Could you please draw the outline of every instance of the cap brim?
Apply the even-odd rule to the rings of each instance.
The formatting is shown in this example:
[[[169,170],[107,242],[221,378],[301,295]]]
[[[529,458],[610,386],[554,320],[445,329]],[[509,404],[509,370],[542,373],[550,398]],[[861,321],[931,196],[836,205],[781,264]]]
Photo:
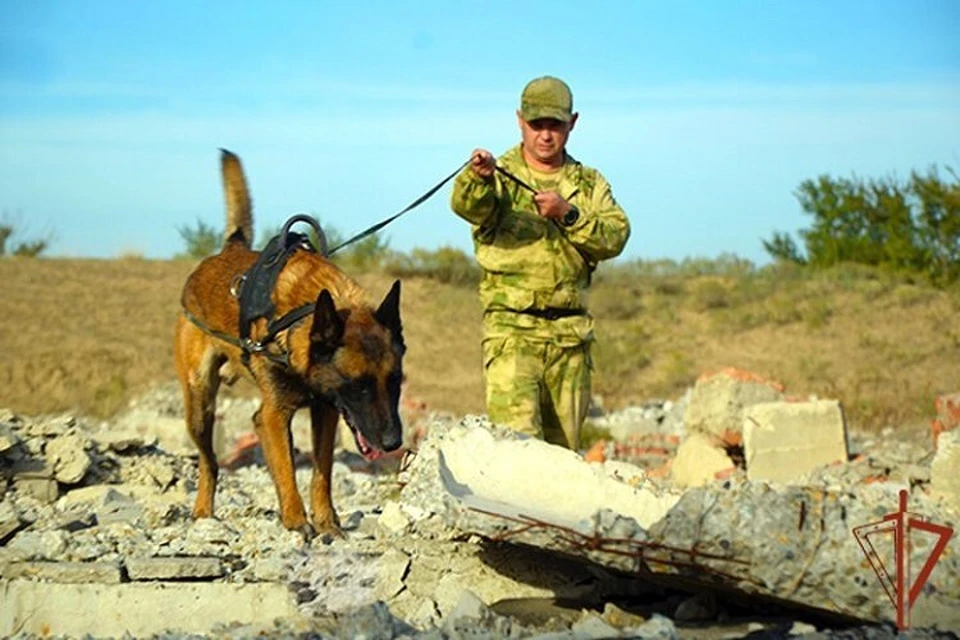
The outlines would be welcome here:
[[[535,107],[529,106],[521,110],[521,115],[525,121],[530,122],[540,119],[552,119],[564,122],[570,122],[572,119],[572,114],[562,109],[549,107]]]

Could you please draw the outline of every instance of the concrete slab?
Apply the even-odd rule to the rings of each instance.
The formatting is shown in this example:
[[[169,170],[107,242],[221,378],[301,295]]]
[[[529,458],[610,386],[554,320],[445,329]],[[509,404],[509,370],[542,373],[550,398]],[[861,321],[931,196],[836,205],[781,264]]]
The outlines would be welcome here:
[[[219,624],[261,625],[265,631],[271,628],[275,619],[300,620],[300,615],[293,594],[283,585],[270,583],[240,584],[218,583],[141,583],[116,585],[43,583],[23,580],[0,581],[0,636],[9,637],[16,634],[35,634],[39,636],[124,636],[145,637],[168,631],[209,635]]]
[[[61,583],[84,583],[117,584],[121,583],[121,573],[119,564],[115,562],[60,562],[38,561],[18,561],[5,564],[0,563],[0,577],[5,579],[26,578]]]
[[[448,491],[469,506],[505,514],[515,510],[517,516],[522,515],[557,524],[590,530],[594,516],[603,507],[632,518],[644,528],[662,518],[679,499],[679,495],[664,492],[660,493],[644,486],[633,486],[611,475],[604,466],[586,462],[575,452],[537,439],[521,437],[496,437],[489,429],[475,428],[469,429],[458,426],[453,429],[440,445],[440,476]]]

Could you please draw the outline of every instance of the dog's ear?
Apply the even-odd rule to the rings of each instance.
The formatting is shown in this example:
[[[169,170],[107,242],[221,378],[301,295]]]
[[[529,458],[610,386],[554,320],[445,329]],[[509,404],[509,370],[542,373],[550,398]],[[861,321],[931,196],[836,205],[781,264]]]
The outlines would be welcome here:
[[[341,344],[344,331],[344,322],[337,310],[331,295],[327,289],[323,289],[317,299],[313,316],[313,321],[310,332],[311,353],[319,357],[331,355]]]
[[[376,320],[383,326],[389,329],[397,340],[402,344],[402,325],[400,315],[400,281],[396,280],[388,293],[376,311],[375,316]]]

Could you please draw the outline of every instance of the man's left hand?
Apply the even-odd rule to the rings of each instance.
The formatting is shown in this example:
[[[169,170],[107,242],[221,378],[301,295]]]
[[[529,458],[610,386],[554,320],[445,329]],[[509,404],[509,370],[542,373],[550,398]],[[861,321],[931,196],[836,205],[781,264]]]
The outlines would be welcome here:
[[[561,220],[567,212],[571,210],[572,206],[565,199],[555,192],[539,192],[534,195],[534,201],[537,207],[539,215],[546,218],[554,220]]]

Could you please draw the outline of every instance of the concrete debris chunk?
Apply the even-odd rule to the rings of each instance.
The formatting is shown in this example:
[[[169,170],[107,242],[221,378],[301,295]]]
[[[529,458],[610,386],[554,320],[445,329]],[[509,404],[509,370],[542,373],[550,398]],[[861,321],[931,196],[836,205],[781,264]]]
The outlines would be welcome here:
[[[55,561],[60,559],[67,546],[69,534],[61,530],[38,531],[28,530],[17,534],[6,546],[16,559],[25,560],[44,560]]]
[[[211,557],[152,557],[150,558],[126,558],[125,565],[130,579],[135,581],[146,580],[176,580],[213,579],[223,576],[226,571],[222,562],[219,558]]]
[[[0,577],[6,580],[19,579],[28,579],[67,584],[81,583],[119,584],[121,580],[121,573],[119,564],[114,562],[75,562],[53,561],[21,561],[0,565]]]
[[[101,431],[92,435],[92,438],[101,445],[114,452],[124,454],[132,454],[141,449],[152,447],[157,444],[157,438],[153,435],[142,434],[126,431],[120,432],[110,430],[106,431]]]
[[[677,487],[686,488],[700,486],[717,480],[718,476],[734,469],[734,463],[714,437],[701,433],[694,433],[685,439],[680,445],[670,468],[670,479]]]
[[[11,424],[7,422],[0,422],[0,455],[7,454],[15,448],[20,442],[19,436],[15,433]]]
[[[930,488],[933,495],[939,497],[952,509],[960,514],[960,430],[953,430],[940,434],[937,451],[931,465],[931,477]]]
[[[727,445],[736,446],[742,444],[743,409],[758,403],[778,401],[783,399],[783,388],[780,384],[765,380],[753,374],[729,367],[717,373],[702,376],[697,380],[684,415],[684,420],[688,434],[695,433],[703,433],[712,436]]]
[[[31,497],[43,504],[51,504],[57,500],[59,496],[59,485],[53,478],[36,476],[28,474],[19,474],[14,479],[14,488],[18,494]]]
[[[847,461],[848,453],[846,428],[842,408],[837,401],[820,400],[808,402],[780,402],[756,404],[744,409],[743,443],[748,479],[787,483],[796,481],[818,467]]]
[[[0,545],[9,536],[20,529],[24,524],[11,500],[3,500],[0,504]]]
[[[96,515],[98,524],[103,525],[120,522],[129,523],[135,522],[142,517],[144,510],[142,506],[129,496],[114,489],[109,489],[103,496],[99,504],[93,508]]]
[[[409,526],[410,520],[400,507],[400,503],[393,499],[385,504],[380,515],[377,520],[377,524],[383,531],[389,535],[399,535],[405,532]]]
[[[76,484],[82,479],[91,465],[91,459],[85,450],[87,442],[76,433],[55,438],[47,443],[45,452],[48,461],[53,468],[54,476],[58,482],[65,484]]]
[[[571,630],[575,638],[594,639],[615,638],[621,635],[619,630],[607,622],[599,615],[593,612],[586,612],[579,621],[573,624]]]
[[[376,580],[375,591],[377,598],[386,601],[396,596],[405,589],[404,580],[410,566],[410,558],[402,551],[391,547],[380,558],[378,564],[379,568]]]

